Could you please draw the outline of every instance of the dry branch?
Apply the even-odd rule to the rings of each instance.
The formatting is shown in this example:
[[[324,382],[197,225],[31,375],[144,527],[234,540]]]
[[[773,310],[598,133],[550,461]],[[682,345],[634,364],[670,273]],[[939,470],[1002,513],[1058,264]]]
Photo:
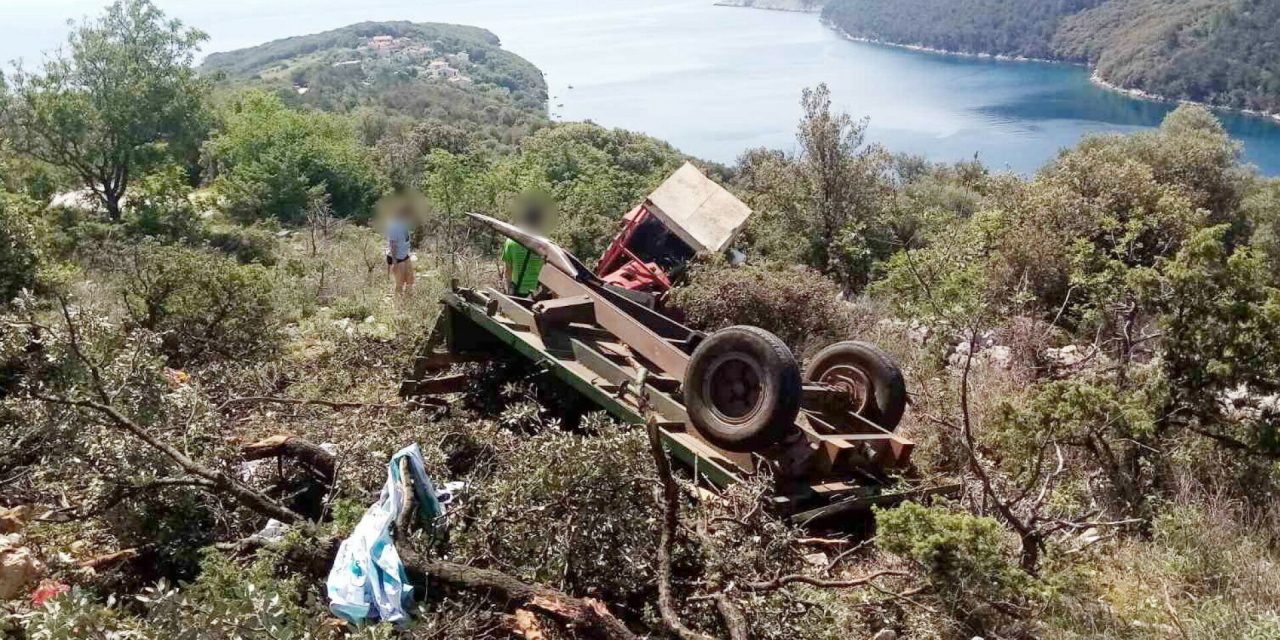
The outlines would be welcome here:
[[[241,452],[245,459],[250,461],[281,457],[292,459],[304,465],[315,472],[327,484],[332,483],[336,476],[336,460],[329,452],[307,440],[286,434],[279,434],[242,447]]]
[[[714,640],[709,636],[699,633],[690,629],[683,624],[676,608],[672,587],[672,549],[678,524],[678,509],[679,489],[672,475],[671,470],[660,440],[656,421],[650,418],[647,422],[647,430],[651,453],[655,463],[662,486],[663,502],[663,514],[659,545],[657,552],[658,565],[659,611],[664,624],[675,634],[684,640]]]
[[[237,481],[220,470],[212,469],[198,463],[174,447],[160,440],[144,428],[110,405],[88,400],[80,400],[35,394],[36,398],[42,401],[91,410],[106,418],[107,425],[127,432],[163,454],[187,473],[210,483],[210,489],[216,493],[226,493],[242,505],[260,514],[288,523],[304,522],[304,516],[284,506],[267,496]],[[103,398],[109,397],[102,391]]]
[[[424,559],[411,552],[401,552],[407,570],[421,572],[446,585],[481,594],[510,611],[526,610],[553,619],[585,637],[611,640],[616,639],[631,640],[637,638],[619,619],[612,615],[604,603],[590,598],[577,598],[546,586],[525,583],[514,577],[496,570],[479,568],[440,560]]]

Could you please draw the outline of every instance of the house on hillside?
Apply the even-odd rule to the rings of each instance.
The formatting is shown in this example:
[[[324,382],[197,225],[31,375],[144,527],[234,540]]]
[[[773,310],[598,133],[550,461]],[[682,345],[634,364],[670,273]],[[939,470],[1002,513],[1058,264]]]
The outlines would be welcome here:
[[[429,63],[427,70],[431,77],[436,78],[443,78],[447,79],[457,77],[459,74],[458,70],[450,66],[449,63],[443,60],[436,60]]]

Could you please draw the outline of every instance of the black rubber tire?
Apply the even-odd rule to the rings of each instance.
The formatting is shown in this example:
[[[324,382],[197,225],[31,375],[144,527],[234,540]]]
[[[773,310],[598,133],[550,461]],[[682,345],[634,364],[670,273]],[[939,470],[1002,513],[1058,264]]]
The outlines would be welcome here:
[[[802,398],[802,382],[799,366],[789,348],[774,334],[754,326],[734,326],[716,332],[705,338],[692,353],[683,384],[686,407],[691,422],[701,436],[709,442],[726,450],[738,452],[759,451],[777,443],[794,429]],[[736,407],[750,405],[751,409],[730,415],[721,410],[711,388],[711,380],[727,375],[719,372],[726,362],[733,362],[743,380],[750,376],[754,393]]]
[[[861,413],[863,417],[890,431],[896,429],[905,411],[908,397],[903,373],[892,357],[873,344],[857,341],[845,341],[828,346],[813,357],[805,369],[805,380],[809,382],[819,382],[823,373],[839,363],[853,365],[866,376],[872,387],[871,399]]]

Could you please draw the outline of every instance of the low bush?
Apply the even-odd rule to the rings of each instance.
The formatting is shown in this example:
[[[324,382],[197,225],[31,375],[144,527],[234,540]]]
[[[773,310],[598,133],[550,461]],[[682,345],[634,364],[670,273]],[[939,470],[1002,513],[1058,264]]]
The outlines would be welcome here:
[[[858,323],[851,306],[843,301],[839,285],[815,271],[804,267],[771,263],[734,267],[721,263],[710,263],[693,268],[687,283],[673,291],[672,301],[677,308],[685,313],[692,326],[709,331],[740,324],[754,325],[772,332],[785,342],[799,355],[811,352],[833,342],[851,338]]]
[[[213,227],[207,234],[207,244],[233,257],[241,264],[257,263],[266,266],[276,265],[279,248],[279,241],[271,228],[260,225],[247,226],[233,225]]]
[[[920,567],[941,601],[953,615],[964,616],[966,624],[980,629],[988,626],[993,615],[992,605],[1019,600],[1026,596],[1032,580],[1010,561],[1009,536],[995,519],[909,502],[897,508],[877,512],[878,542],[883,550],[908,558]]]
[[[655,570],[654,546],[658,535],[650,477],[652,466],[644,433],[600,424],[597,436],[572,435],[550,429],[536,435],[511,440],[516,448],[505,452],[492,477],[474,488],[476,516],[466,529],[456,532],[454,547],[467,557],[479,559],[531,581],[562,585],[568,591],[642,607],[651,595]]]
[[[23,289],[34,287],[38,261],[36,228],[32,213],[35,205],[29,199],[0,192],[0,308],[8,303]]]
[[[271,352],[277,345],[279,338],[274,305],[274,285],[268,272],[259,265],[241,265],[230,259],[212,252],[170,245],[145,244],[132,250],[118,264],[119,288],[132,324],[161,334],[164,352],[176,366],[202,359],[254,357]]]

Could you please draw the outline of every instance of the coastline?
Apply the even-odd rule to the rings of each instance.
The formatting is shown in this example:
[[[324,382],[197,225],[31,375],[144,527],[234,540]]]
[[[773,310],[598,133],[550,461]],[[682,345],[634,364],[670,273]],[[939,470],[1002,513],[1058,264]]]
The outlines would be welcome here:
[[[1193,100],[1168,97],[1139,89],[1121,87],[1103,78],[1096,70],[1092,69],[1090,75],[1090,82],[1104,89],[1123,94],[1132,98],[1155,102],[1178,104],[1190,104],[1202,106],[1213,110],[1233,113],[1280,122],[1280,112],[1272,112],[1224,106]]]
[[[1027,62],[1061,64],[1087,68],[1090,72],[1090,82],[1098,87],[1125,95],[1132,98],[1155,102],[1198,105],[1215,111],[1226,112],[1280,122],[1280,112],[1272,112],[1218,105],[1201,101],[1168,97],[1139,89],[1126,88],[1112,83],[1101,77],[1096,69],[1087,64],[1071,61],[985,53],[976,53],[955,51],[919,45],[913,45],[857,36],[849,33],[823,17],[822,24],[844,38],[851,41],[904,49],[924,53],[1010,62]]]
[[[825,0],[818,0],[806,9],[804,0],[718,0],[713,4],[720,7],[741,8],[794,13],[815,14],[821,13]]]
[[[1059,60],[1022,56],[1010,56],[1002,54],[979,53],[949,50],[916,44],[907,44],[854,35],[823,17],[820,22],[826,27],[834,31],[843,38],[855,42],[903,49],[917,52],[958,57],[993,60],[1007,62],[1047,63],[1077,66],[1087,66],[1081,63]]]

